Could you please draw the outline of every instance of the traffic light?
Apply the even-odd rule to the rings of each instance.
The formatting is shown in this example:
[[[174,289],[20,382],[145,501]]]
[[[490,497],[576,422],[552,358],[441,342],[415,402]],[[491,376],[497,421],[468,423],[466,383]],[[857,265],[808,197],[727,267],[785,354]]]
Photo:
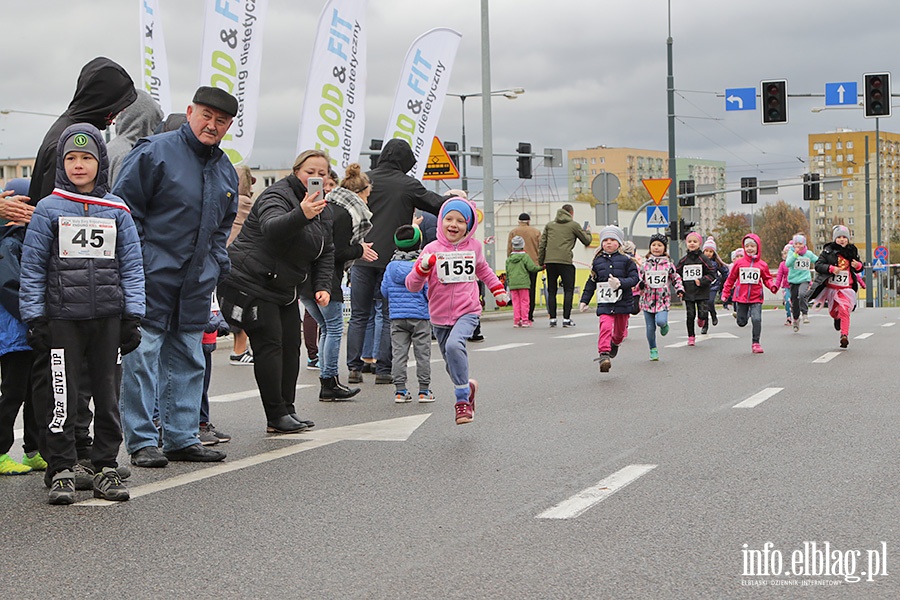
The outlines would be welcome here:
[[[520,142],[517,147],[517,152],[519,155],[517,159],[517,163],[518,177],[521,179],[532,179],[532,146],[530,143]]]
[[[746,177],[741,179],[741,204],[757,204],[757,177]]]
[[[761,82],[762,107],[762,124],[769,124],[786,123],[788,120],[787,103],[787,80],[776,80],[774,81],[765,81]]]
[[[671,240],[678,240],[678,226],[676,221],[672,220],[667,227],[665,232],[667,237]]]
[[[690,195],[689,197],[679,197],[679,205],[683,207],[691,207],[695,206],[695,197],[691,195],[695,193],[695,182],[692,178],[688,180],[679,180],[679,190],[678,192],[679,196]]]
[[[459,160],[460,158],[458,154],[459,150],[459,145],[457,142],[449,141],[443,144],[446,151],[454,165],[458,170],[459,166]]]
[[[891,117],[891,106],[890,73],[882,73],[874,74],[864,74],[864,117],[869,118]]]
[[[819,182],[820,178],[820,173],[803,174],[803,199],[811,201],[820,200],[820,186]]]
[[[370,142],[369,150],[379,152],[370,155],[370,169],[374,169],[377,165],[380,155],[380,151],[383,145],[383,139],[371,139]]]
[[[683,218],[679,218],[679,222],[678,231],[680,239],[684,240],[687,236],[687,234],[691,232],[692,228],[696,226],[696,222],[685,221]]]

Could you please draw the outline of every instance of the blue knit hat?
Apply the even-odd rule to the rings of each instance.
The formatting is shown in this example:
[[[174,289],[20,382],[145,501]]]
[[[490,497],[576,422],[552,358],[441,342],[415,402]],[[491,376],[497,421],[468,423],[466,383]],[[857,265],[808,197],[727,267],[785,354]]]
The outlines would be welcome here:
[[[441,220],[449,211],[456,211],[462,214],[467,223],[467,231],[471,231],[475,224],[475,213],[468,201],[458,197],[455,197],[445,202],[441,211]]]

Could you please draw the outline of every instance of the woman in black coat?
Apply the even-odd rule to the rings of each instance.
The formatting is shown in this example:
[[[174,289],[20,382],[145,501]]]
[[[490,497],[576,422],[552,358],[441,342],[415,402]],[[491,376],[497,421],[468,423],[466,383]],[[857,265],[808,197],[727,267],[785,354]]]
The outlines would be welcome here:
[[[334,262],[334,249],[331,237],[331,225],[322,192],[307,193],[308,180],[312,177],[327,178],[330,160],[325,152],[309,149],[297,157],[291,174],[266,189],[255,203],[238,236],[228,249],[232,270],[219,290],[222,313],[227,320],[240,326],[248,335],[254,351],[254,372],[267,420],[267,433],[296,433],[312,427],[313,422],[298,419],[294,404],[300,360],[300,314],[298,302],[302,287],[307,289],[318,305],[327,306],[330,301]]]

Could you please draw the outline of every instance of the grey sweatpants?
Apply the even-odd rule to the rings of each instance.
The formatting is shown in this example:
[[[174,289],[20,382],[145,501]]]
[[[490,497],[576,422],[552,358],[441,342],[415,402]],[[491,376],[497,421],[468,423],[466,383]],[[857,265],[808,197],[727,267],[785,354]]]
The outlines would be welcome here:
[[[407,364],[410,346],[412,346],[416,364],[416,373],[419,385],[418,391],[430,390],[431,377],[430,363],[431,353],[431,324],[429,320],[423,319],[391,319],[390,335],[392,350],[392,379],[396,391],[407,390]]]

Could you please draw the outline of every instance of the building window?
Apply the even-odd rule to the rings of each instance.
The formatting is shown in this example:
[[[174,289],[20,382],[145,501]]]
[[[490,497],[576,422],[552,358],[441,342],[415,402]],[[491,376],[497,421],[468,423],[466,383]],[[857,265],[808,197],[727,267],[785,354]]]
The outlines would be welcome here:
[[[854,172],[854,171],[853,167],[848,167],[847,169],[847,173],[849,174],[853,174]]]
[[[854,141],[847,141],[846,146],[847,149],[851,149],[854,147],[853,142]],[[849,159],[852,160],[852,159],[853,158]]]
[[[843,162],[843,155],[841,154],[837,154],[836,157],[836,162]]]
[[[826,142],[825,145],[825,150],[830,150],[832,149],[832,145],[830,142]]]
[[[596,175],[596,173],[597,173],[595,169],[592,169],[591,171],[591,175]]]
[[[848,217],[848,225],[854,225],[854,218],[850,217],[849,219]]]
[[[22,177],[27,178],[31,177],[31,174],[32,170],[30,166],[26,165],[22,167]]]
[[[605,157],[601,157],[600,160],[600,164],[605,164]]]
[[[838,209],[837,212],[843,212],[844,205],[840,204],[842,205],[838,205]]]
[[[841,150],[842,148],[842,142],[838,141],[836,144],[836,148],[837,150]]]
[[[590,163],[592,164],[596,164],[596,159],[597,158],[593,157],[590,159]]]
[[[272,185],[276,182],[276,178],[274,177],[268,176],[264,178],[264,187],[268,187]]]
[[[848,161],[853,162],[854,160],[854,154],[847,154],[847,159]]]
[[[849,206],[848,204],[848,212],[855,212],[855,206],[854,204],[850,204]]]

